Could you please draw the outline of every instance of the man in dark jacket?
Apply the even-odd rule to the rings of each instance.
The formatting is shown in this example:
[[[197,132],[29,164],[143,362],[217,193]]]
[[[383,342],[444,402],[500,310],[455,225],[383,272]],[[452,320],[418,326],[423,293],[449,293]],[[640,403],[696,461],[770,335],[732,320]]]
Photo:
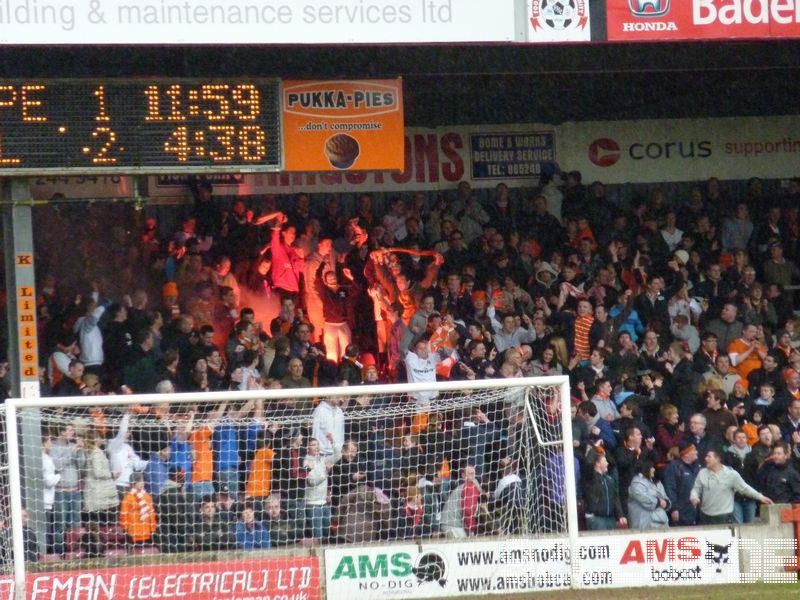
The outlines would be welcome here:
[[[162,487],[157,497],[158,528],[156,532],[156,540],[162,553],[168,553],[185,552],[189,550],[189,537],[193,522],[193,517],[185,489],[185,473],[183,468],[179,466],[172,466],[169,471],[168,479]]]
[[[690,493],[700,467],[697,461],[698,457],[698,449],[690,442],[680,442],[679,447],[680,456],[672,461],[665,469],[662,476],[662,480],[666,492],[669,497],[671,505],[670,520],[673,525],[687,526],[695,525],[697,521],[697,509],[690,501]]]
[[[774,503],[800,503],[800,475],[790,463],[790,447],[788,443],[782,441],[775,444],[771,454],[758,471],[756,478],[756,488],[765,495],[772,499]]]
[[[319,267],[315,275],[314,288],[322,301],[324,326],[323,337],[327,359],[338,363],[352,339],[350,324],[354,321],[353,308],[356,296],[360,293],[360,288],[349,269],[343,269],[344,276],[351,281],[349,286],[341,286],[336,271],[323,271],[329,266],[323,262]]]
[[[236,543],[232,527],[229,522],[219,516],[217,512],[217,506],[212,496],[203,499],[200,508],[200,514],[194,526],[193,539],[193,547],[195,551],[224,551],[232,549]]]
[[[623,512],[619,494],[619,488],[616,479],[608,474],[609,463],[604,453],[591,452],[587,460],[593,463],[592,470],[583,482],[583,493],[587,526],[588,530],[612,530],[618,526],[623,527],[628,524]]]

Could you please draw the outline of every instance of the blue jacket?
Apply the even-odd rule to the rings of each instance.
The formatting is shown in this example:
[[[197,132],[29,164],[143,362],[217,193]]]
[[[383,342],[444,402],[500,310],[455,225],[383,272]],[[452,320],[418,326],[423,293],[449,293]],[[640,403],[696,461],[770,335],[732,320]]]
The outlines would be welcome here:
[[[214,453],[215,470],[217,472],[228,469],[239,469],[239,437],[237,427],[230,419],[224,418],[214,430],[212,440],[212,446]]]
[[[692,465],[688,465],[682,460],[678,458],[673,460],[664,470],[662,476],[662,481],[666,492],[669,497],[671,505],[671,511],[677,510],[679,514],[678,524],[687,526],[696,524],[698,515],[697,508],[689,501],[690,493],[700,468],[699,461],[695,461]]]
[[[190,443],[186,441],[180,441],[173,437],[169,444],[170,452],[169,467],[180,467],[184,470],[185,476],[185,481],[191,482],[192,464],[192,448]]]
[[[147,465],[143,473],[146,488],[153,496],[157,496],[168,478],[169,464],[161,459],[160,455],[154,452],[150,454]]]
[[[271,548],[270,532],[266,525],[262,522],[256,522],[253,528],[249,528],[241,521],[236,523],[236,528],[235,532],[237,548],[244,550],[249,550],[265,548]]]

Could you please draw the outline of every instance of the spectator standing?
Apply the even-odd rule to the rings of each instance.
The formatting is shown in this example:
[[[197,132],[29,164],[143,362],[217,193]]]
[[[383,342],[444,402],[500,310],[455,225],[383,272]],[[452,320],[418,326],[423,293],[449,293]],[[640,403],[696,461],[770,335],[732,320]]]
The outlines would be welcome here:
[[[329,456],[335,453],[336,447],[340,452],[344,441],[345,430],[344,421],[344,413],[341,407],[346,398],[341,396],[322,397],[313,412],[311,437],[318,442],[321,456]],[[332,434],[332,440],[328,434]]]
[[[476,535],[478,523],[477,516],[481,498],[483,492],[476,478],[476,472],[474,466],[468,465],[462,469],[462,482],[451,491],[442,509],[441,524],[442,530],[446,537],[458,539]]]
[[[780,441],[773,446],[771,455],[767,458],[759,469],[756,476],[756,488],[771,498],[774,503],[800,503],[800,475],[791,464],[791,450],[788,442]]]
[[[587,527],[590,531],[601,530],[614,530],[617,526],[622,527],[627,526],[627,521],[622,508],[617,480],[608,473],[609,467],[608,460],[604,453],[592,452],[587,460],[591,468],[590,474],[582,481]]]
[[[186,474],[181,466],[172,466],[169,470],[168,478],[158,496],[156,504],[158,521],[155,539],[162,553],[176,553],[185,552],[190,549],[189,541],[193,526],[193,512],[190,508],[191,504],[187,496],[185,485]]]
[[[86,457],[83,440],[76,437],[74,426],[69,423],[63,423],[60,427],[58,436],[53,442],[50,453],[56,472],[61,477],[56,485],[54,501],[54,544],[55,552],[60,554],[64,552],[64,540],[67,530],[80,528],[81,521],[82,502],[80,487],[81,479],[80,475],[86,464]]]
[[[734,494],[737,493],[767,505],[773,504],[772,500],[747,484],[739,473],[723,464],[719,450],[711,449],[705,454],[705,467],[700,470],[693,486],[690,497],[692,504],[699,508],[699,524],[729,524],[733,522],[734,500]]]
[[[706,408],[702,413],[707,422],[706,429],[709,435],[718,439],[723,439],[728,428],[732,426],[737,427],[739,425],[736,418],[733,414],[726,406],[726,396],[723,390],[714,389],[706,392],[705,396]]]
[[[752,451],[751,447],[747,444],[747,434],[743,431],[739,429],[734,434],[734,443],[728,447],[723,458],[724,463],[739,473],[748,484],[753,485],[746,475],[746,466],[748,458]],[[756,511],[756,504],[754,500],[745,497],[737,493],[734,498],[734,521],[740,524],[753,522]]]
[[[314,540],[321,542],[327,541],[331,522],[331,510],[328,498],[328,474],[341,457],[341,446],[336,445],[333,433],[329,432],[325,435],[333,448],[333,454],[329,456],[321,456],[319,441],[312,439],[308,443],[306,459],[302,463],[306,473],[305,482],[305,499],[306,518]]]
[[[120,526],[125,532],[130,543],[135,546],[139,546],[151,541],[157,527],[157,517],[151,494],[145,490],[145,484],[143,475],[135,472],[131,477],[131,487],[122,502],[120,510]]]
[[[636,473],[631,482],[628,494],[628,506],[629,524],[632,529],[649,529],[667,527],[669,523],[667,512],[670,508],[670,501],[662,483],[655,479],[655,467],[651,460],[643,460],[638,463]]]
[[[679,456],[673,460],[664,470],[662,480],[665,490],[670,501],[670,521],[673,525],[682,526],[691,526],[697,523],[697,510],[690,500],[691,491],[700,468],[697,449],[692,443],[681,442],[678,447]]]

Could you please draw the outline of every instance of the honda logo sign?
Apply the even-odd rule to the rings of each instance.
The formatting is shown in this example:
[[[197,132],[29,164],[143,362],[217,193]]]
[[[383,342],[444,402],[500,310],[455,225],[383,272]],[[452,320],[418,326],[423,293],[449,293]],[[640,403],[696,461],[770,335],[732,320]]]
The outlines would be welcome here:
[[[630,10],[633,15],[640,18],[661,17],[669,13],[670,5],[670,0],[628,0]]]

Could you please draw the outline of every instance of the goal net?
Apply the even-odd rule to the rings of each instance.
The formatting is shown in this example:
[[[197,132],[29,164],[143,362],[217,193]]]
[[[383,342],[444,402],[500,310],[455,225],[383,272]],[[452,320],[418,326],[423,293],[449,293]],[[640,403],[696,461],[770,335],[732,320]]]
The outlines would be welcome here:
[[[11,487],[3,496],[16,505],[19,520],[12,550],[9,536],[2,537],[3,570],[17,582],[16,598],[29,597],[33,584],[43,597],[60,597],[47,586],[67,586],[66,579],[37,577],[37,573],[101,573],[110,568],[126,580],[164,565],[202,565],[211,572],[216,561],[232,564],[292,555],[292,548],[385,541],[482,536],[528,537],[568,533],[575,498],[574,477],[563,465],[573,463],[567,382],[561,378],[439,383],[426,388],[417,384],[191,394],[10,400],[8,426],[18,433],[10,437]],[[199,597],[203,576],[197,575],[182,582],[188,597]],[[250,592],[260,584],[247,580]]]

